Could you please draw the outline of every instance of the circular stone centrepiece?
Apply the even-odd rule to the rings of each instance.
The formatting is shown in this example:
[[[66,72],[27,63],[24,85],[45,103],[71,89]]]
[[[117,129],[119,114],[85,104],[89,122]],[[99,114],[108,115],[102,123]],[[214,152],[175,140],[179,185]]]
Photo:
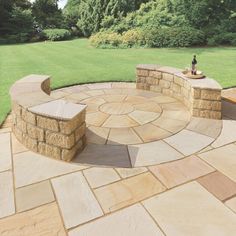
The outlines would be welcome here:
[[[115,102],[111,103],[107,103],[100,106],[100,111],[101,111],[108,114],[113,115],[122,115],[127,114],[133,111],[134,109],[133,105],[129,103]]]

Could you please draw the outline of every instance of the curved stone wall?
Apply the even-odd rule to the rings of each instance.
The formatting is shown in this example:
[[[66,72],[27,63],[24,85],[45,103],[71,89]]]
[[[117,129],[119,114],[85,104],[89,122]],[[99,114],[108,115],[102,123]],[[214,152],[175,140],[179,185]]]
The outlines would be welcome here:
[[[13,131],[18,140],[29,149],[35,152],[54,158],[69,161],[73,158],[78,151],[82,150],[86,143],[85,132],[86,128],[85,117],[85,111],[86,105],[74,104],[63,100],[50,97],[50,76],[30,75],[18,81],[11,87],[10,92],[12,104],[13,127]]]
[[[141,89],[159,92],[175,98],[181,101],[188,107],[190,111],[192,116],[197,117],[216,119],[221,119],[221,93],[222,87],[214,80],[209,78],[199,79],[190,79],[186,77],[182,74],[181,70],[169,67],[165,67],[156,65],[138,65],[136,68],[136,76],[137,74],[136,87],[137,89]]]

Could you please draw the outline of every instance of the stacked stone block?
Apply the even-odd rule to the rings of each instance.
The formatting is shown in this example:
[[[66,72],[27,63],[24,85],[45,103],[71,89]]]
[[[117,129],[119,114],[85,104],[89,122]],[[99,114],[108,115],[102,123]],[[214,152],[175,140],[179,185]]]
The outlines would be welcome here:
[[[136,73],[137,77],[136,82],[136,88],[141,89],[153,91],[162,93],[169,96],[173,97],[183,102],[189,109],[193,117],[198,117],[216,119],[221,119],[221,92],[222,88],[217,82],[211,79],[207,78],[196,80],[190,79],[184,76],[180,70],[173,68],[167,67],[163,67],[156,65],[138,65],[136,69]]]
[[[79,110],[77,114],[73,118],[69,119],[65,119],[62,117],[54,117],[35,113],[30,111],[31,107],[26,107],[19,97],[20,96],[25,96],[22,94],[15,96],[12,93],[12,101],[13,131],[17,139],[25,146],[29,149],[33,151],[49,157],[66,161],[70,161],[75,155],[83,149],[86,144],[86,139],[85,134],[86,130],[85,115],[85,109]],[[40,86],[39,89],[49,93],[50,89],[46,87],[51,85],[47,81]],[[13,90],[10,91],[17,91],[17,83],[16,83]],[[38,105],[38,102],[35,103]]]

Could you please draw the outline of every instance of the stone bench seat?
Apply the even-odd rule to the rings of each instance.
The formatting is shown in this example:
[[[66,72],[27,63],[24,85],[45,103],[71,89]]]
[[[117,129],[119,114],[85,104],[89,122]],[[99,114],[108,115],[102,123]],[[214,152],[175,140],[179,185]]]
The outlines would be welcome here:
[[[164,94],[175,98],[181,101],[188,107],[190,111],[192,116],[197,117],[216,119],[221,119],[221,95],[222,87],[214,80],[209,78],[197,79],[190,79],[184,76],[181,70],[174,68],[157,65],[143,65],[145,64],[136,66],[136,88],[158,92],[160,92]]]
[[[17,139],[32,151],[54,158],[69,161],[74,157],[76,153],[83,149],[86,143],[85,132],[86,129],[85,116],[86,105],[80,104],[75,104],[61,99],[57,99],[50,97],[50,76],[34,75],[30,75],[18,81],[10,88],[10,93],[12,104],[13,127],[13,131]]]

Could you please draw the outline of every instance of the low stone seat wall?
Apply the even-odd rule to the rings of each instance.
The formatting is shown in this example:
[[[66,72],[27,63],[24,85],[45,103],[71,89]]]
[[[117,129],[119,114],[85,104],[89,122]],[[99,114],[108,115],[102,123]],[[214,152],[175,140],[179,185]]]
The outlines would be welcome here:
[[[30,75],[16,82],[10,89],[10,93],[12,104],[13,127],[13,131],[17,139],[28,148],[33,151],[53,158],[69,161],[74,157],[76,153],[83,149],[86,143],[85,132],[86,128],[85,117],[85,113],[86,105],[70,103],[62,99],[57,99],[50,97],[50,76]]]
[[[189,109],[193,117],[198,117],[216,119],[221,119],[221,93],[222,87],[214,80],[209,78],[199,79],[190,79],[184,76],[181,70],[169,67],[165,67],[157,65],[138,65],[136,68],[136,73],[137,77],[136,84],[137,89],[141,89],[159,92],[175,98],[183,102]]]

